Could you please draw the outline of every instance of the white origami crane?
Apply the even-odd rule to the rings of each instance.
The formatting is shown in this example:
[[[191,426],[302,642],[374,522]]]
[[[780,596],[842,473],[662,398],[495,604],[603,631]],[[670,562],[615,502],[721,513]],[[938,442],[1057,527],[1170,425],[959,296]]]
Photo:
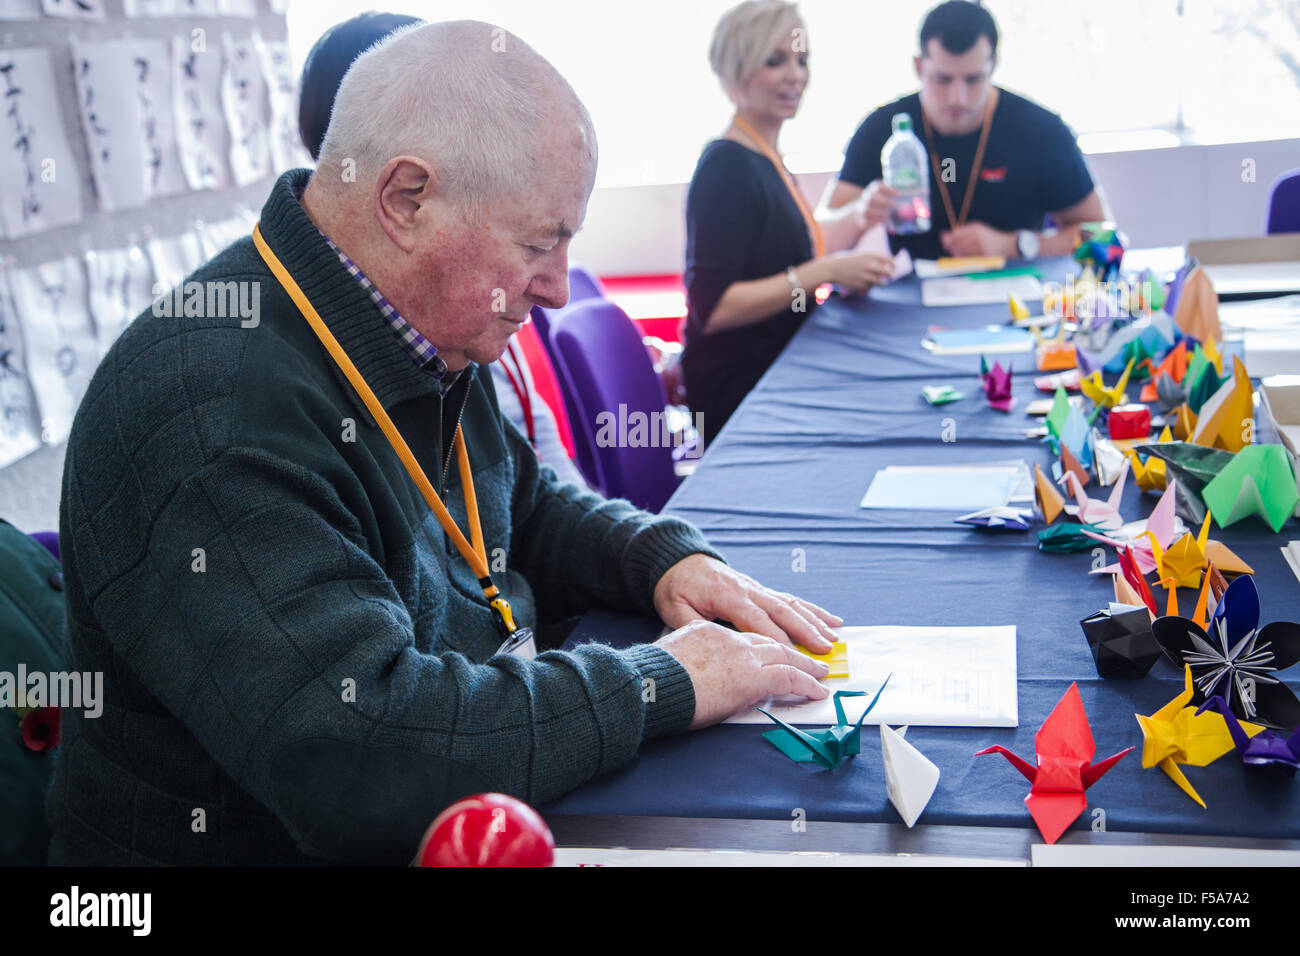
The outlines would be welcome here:
[[[882,753],[888,797],[908,827],[912,828],[931,798],[940,777],[940,769],[903,738],[908,727],[903,727],[896,731],[881,723],[880,728]]]

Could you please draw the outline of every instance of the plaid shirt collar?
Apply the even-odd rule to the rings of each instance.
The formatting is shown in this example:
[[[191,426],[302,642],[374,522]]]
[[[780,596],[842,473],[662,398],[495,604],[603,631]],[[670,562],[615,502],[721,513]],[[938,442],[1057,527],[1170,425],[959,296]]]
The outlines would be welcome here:
[[[326,235],[318,228],[320,235],[338,256],[342,264],[366,291],[397,337],[400,345],[417,367],[438,380],[440,392],[444,398],[460,377],[461,372],[451,372],[442,358],[438,355],[436,347],[410,325],[374,285],[356,264]],[[301,189],[297,195],[301,201]]]

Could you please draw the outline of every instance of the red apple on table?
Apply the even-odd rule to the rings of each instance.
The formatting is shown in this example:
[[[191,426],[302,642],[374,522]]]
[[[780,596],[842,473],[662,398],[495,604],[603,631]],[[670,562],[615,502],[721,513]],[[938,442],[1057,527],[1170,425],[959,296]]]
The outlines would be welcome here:
[[[416,866],[551,866],[554,858],[554,838],[537,811],[516,798],[501,793],[483,793],[460,800],[445,809],[432,823],[423,837],[416,859]]]

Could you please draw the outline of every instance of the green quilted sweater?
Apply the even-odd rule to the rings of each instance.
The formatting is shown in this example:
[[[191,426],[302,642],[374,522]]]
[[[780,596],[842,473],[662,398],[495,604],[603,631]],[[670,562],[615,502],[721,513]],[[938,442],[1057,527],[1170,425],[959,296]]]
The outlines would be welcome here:
[[[501,639],[477,584],[368,412],[248,240],[233,244],[189,279],[259,283],[260,322],[245,329],[238,316],[165,318],[146,311],[129,327],[101,364],[78,411],[66,453],[60,521],[68,616],[65,652],[69,669],[104,671],[104,715],[67,714],[47,811],[54,830],[51,863],[114,864],[405,863],[424,829],[443,806],[466,794],[494,789],[540,804],[631,760],[644,740],[686,729],[695,709],[690,677],[666,651],[647,645],[619,651],[595,643],[526,660],[493,654]],[[457,470],[446,455],[456,420],[462,414],[489,556],[520,624],[536,626],[601,606],[653,613],[652,589],[669,566],[692,552],[715,553],[693,527],[559,484],[498,410],[489,375],[462,374],[444,400],[433,377],[417,368],[364,290],[338,261],[294,197],[310,172],[298,169],[279,178],[261,214],[261,230],[382,402],[463,529],[467,526]]]

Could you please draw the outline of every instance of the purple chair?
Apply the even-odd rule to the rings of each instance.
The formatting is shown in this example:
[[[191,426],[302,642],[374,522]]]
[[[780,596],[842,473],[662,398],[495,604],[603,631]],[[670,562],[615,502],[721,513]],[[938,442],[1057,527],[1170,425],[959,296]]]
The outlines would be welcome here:
[[[672,445],[664,424],[666,397],[635,323],[614,303],[594,298],[566,309],[554,318],[551,333],[559,367],[570,385],[579,413],[570,419],[576,445],[584,438],[592,450],[602,477],[600,487],[607,497],[621,497],[646,510],[658,513],[678,484],[673,464]]]
[[[44,531],[40,532],[34,532],[28,535],[48,550],[55,559],[60,559],[59,540],[57,531]]]
[[[1283,174],[1271,186],[1269,207],[1266,223],[1266,234],[1291,233],[1300,233],[1300,168]]]
[[[594,298],[604,299],[608,298],[605,288],[596,275],[584,267],[576,264],[570,266],[568,274],[569,282],[569,305],[575,304],[581,301]]]

